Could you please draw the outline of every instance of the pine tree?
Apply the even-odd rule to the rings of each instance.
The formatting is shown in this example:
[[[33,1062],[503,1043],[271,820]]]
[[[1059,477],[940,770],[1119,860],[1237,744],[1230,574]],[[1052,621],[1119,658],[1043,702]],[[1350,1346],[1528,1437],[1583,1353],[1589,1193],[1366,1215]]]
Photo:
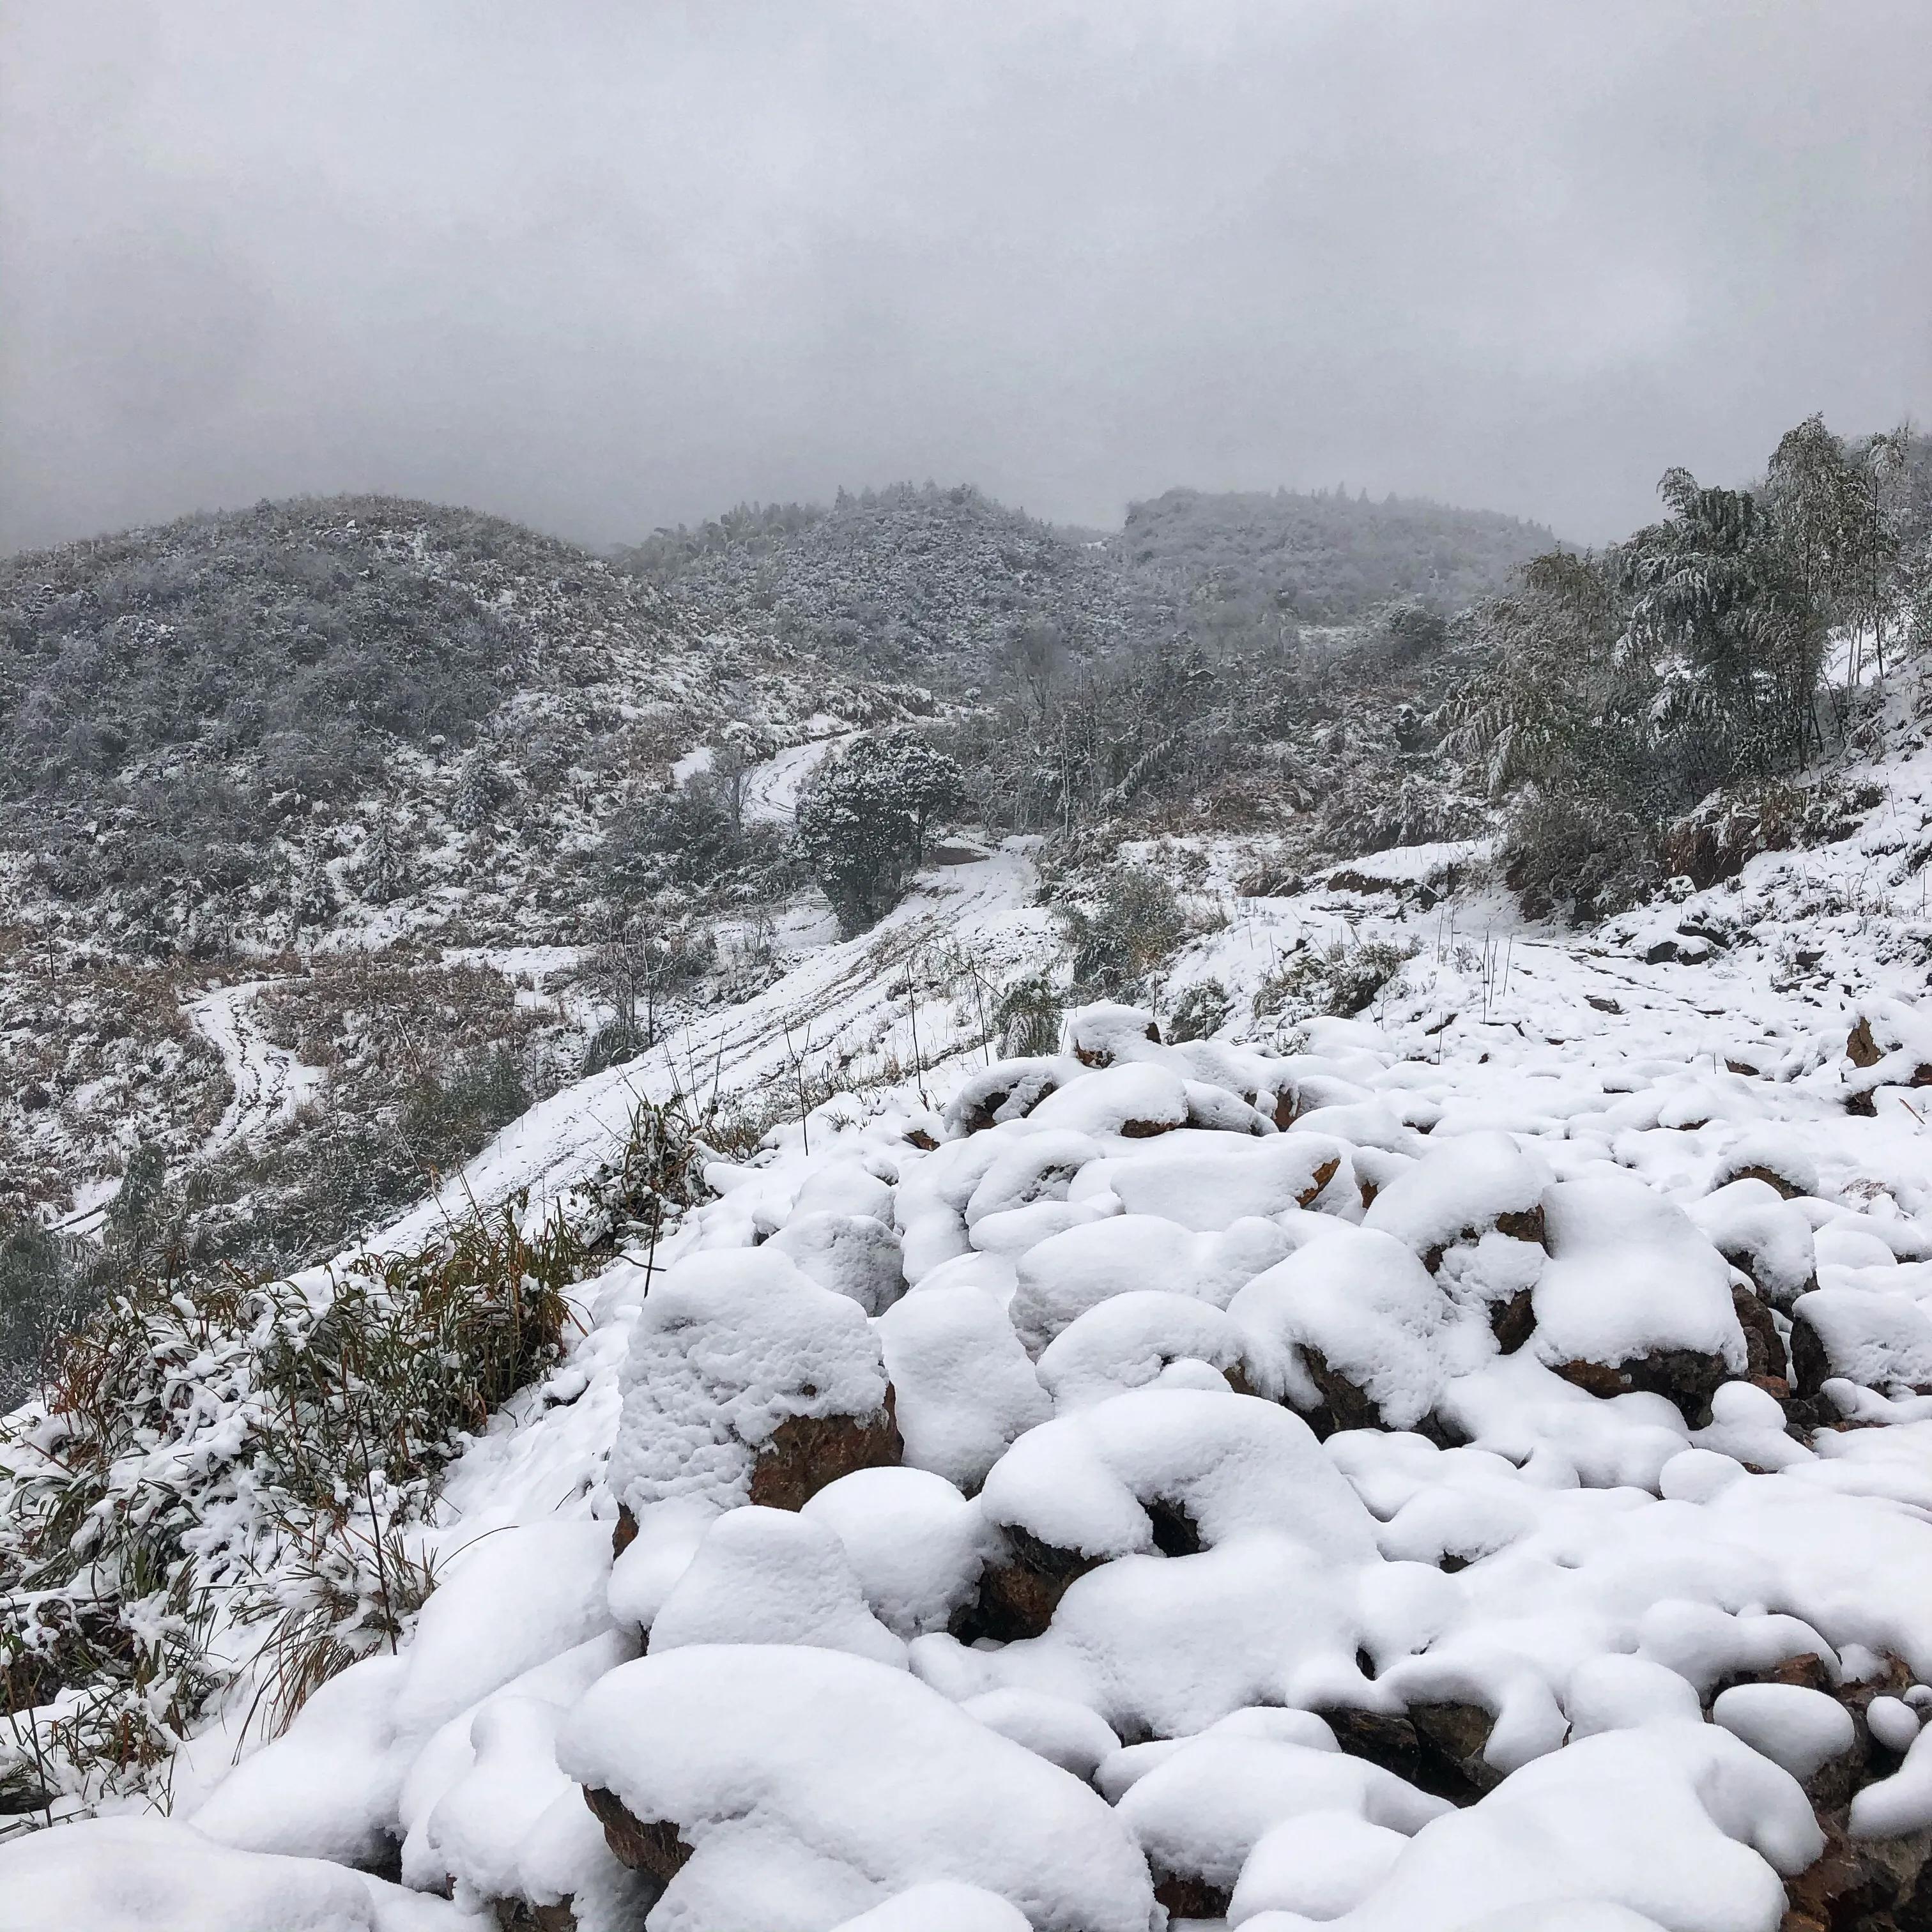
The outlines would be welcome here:
[[[376,904],[387,904],[397,896],[404,886],[404,868],[400,827],[393,814],[380,809],[371,824],[363,849],[362,868],[368,897]]]
[[[340,901],[327,868],[326,843],[320,835],[313,832],[306,838],[293,874],[290,896],[290,908],[296,927],[327,926],[334,917]]]
[[[480,744],[472,748],[458,769],[451,797],[450,814],[455,824],[462,830],[472,830],[487,822],[503,795],[502,779]]]

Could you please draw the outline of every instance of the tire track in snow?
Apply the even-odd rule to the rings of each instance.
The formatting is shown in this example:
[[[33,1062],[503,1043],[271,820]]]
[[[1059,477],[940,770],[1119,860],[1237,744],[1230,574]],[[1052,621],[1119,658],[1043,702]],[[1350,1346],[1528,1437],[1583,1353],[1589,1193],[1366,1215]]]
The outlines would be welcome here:
[[[185,1010],[196,1031],[220,1053],[231,1088],[231,1098],[220,1119],[193,1158],[198,1162],[214,1158],[292,1118],[299,1104],[320,1087],[321,1074],[304,1064],[292,1052],[271,1042],[248,1010],[260,994],[278,982],[261,980],[216,988],[188,1003]]]

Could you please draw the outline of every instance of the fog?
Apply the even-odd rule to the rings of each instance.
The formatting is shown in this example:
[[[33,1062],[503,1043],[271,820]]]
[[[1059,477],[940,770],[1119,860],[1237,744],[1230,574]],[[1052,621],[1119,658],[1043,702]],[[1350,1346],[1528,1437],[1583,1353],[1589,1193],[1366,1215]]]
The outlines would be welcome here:
[[[1932,13],[1922,0],[1574,0],[970,4],[500,4],[485,0],[297,5],[40,0],[0,10],[0,547],[38,544],[269,495],[373,488],[472,504],[601,544],[749,499],[808,497],[893,478],[968,480],[1043,516],[1099,524],[1168,485],[1364,488],[1507,509],[1594,541],[1646,518],[1664,466],[1742,481],[1790,422],[1816,409],[1847,433],[1932,413]]]

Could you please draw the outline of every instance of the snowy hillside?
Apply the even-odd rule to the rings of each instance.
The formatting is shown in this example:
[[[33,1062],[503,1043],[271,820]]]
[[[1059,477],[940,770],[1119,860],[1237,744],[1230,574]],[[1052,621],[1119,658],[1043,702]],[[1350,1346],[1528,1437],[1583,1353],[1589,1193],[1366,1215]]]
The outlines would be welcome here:
[[[802,930],[784,977],[532,1110],[375,1246],[411,1254],[473,1204],[582,1237],[574,1339],[457,1454],[420,1507],[371,1492],[366,1522],[434,1588],[268,1736],[281,1690],[262,1627],[213,1612],[188,1740],[132,1778],[64,1760],[80,1702],[51,1638],[0,1786],[30,1830],[0,1848],[0,1927],[634,1928],[671,1932],[1138,1932],[1188,1924],[1264,1932],[1904,1932],[1932,1918],[1932,1179],[1919,1088],[1932,1084],[1932,1022],[1922,1016],[1932,754],[1913,749],[1849,776],[1880,799],[1837,843],[1755,856],[1730,883],[1666,898],[1585,938],[1523,922],[1486,879],[1481,842],[1385,852],[1272,898],[1242,893],[1253,854],[1234,838],[1164,841],[1200,914],[1152,1012],[1093,1004],[1068,1012],[1055,1050],[1005,1058],[997,1016],[1009,988],[1066,968],[1025,840],[933,872],[874,932],[844,943]],[[292,1576],[301,1556],[267,1530],[246,1344],[217,1373],[188,1357],[136,1446],[86,1490],[102,1528],[93,1573],[45,1592],[133,1597],[110,1529],[165,1486],[200,1498],[188,1574],[244,1546]],[[707,1162],[695,1206],[612,1221],[610,1180],[650,1102],[735,1119],[755,1152]],[[82,1425],[35,1429],[10,1453],[16,1517],[62,1508]],[[1370,954],[1395,968],[1353,1020],[1310,1013]],[[1172,1041],[1176,1014],[1220,1016],[1210,1036]]]
[[[710,914],[788,891],[772,824],[826,739],[932,710],[925,693],[854,680],[787,649],[702,627],[656,588],[575,547],[472,512],[363,496],[270,503],[8,559],[0,566],[0,727],[13,754],[0,788],[0,868],[11,907],[0,938],[0,1228],[30,1217],[86,1229],[144,1150],[273,1238],[249,1252],[304,1256],[397,1201],[326,1177],[397,1166],[411,1195],[424,1167],[460,1163],[502,1122],[579,1072],[608,1001],[567,993],[588,954],[648,901],[654,928],[689,942],[683,994],[704,998]],[[694,746],[704,758],[734,730],[773,773],[774,800],[752,800],[753,828],[681,866],[649,814]],[[524,962],[494,986],[446,970],[521,950]],[[442,1125],[408,1125],[398,1063]],[[519,1002],[547,975],[550,999]]]

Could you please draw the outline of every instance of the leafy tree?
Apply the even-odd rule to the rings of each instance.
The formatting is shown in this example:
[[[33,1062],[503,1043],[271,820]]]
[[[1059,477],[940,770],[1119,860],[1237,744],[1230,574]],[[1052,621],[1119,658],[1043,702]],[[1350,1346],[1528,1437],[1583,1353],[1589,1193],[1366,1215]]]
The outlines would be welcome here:
[[[1619,550],[1623,585],[1631,595],[1628,634],[1660,675],[1665,728],[1702,743],[1716,782],[1801,765],[1816,734],[1814,706],[1823,656],[1826,616],[1765,502],[1750,492],[1700,486],[1686,469],[1666,471],[1659,490],[1673,514],[1635,533]]]
[[[821,886],[848,936],[867,928],[898,902],[921,860],[929,831],[958,809],[963,795],[963,778],[958,766],[909,727],[862,735],[838,757],[824,760],[807,786],[798,806],[796,840],[801,856]]]

